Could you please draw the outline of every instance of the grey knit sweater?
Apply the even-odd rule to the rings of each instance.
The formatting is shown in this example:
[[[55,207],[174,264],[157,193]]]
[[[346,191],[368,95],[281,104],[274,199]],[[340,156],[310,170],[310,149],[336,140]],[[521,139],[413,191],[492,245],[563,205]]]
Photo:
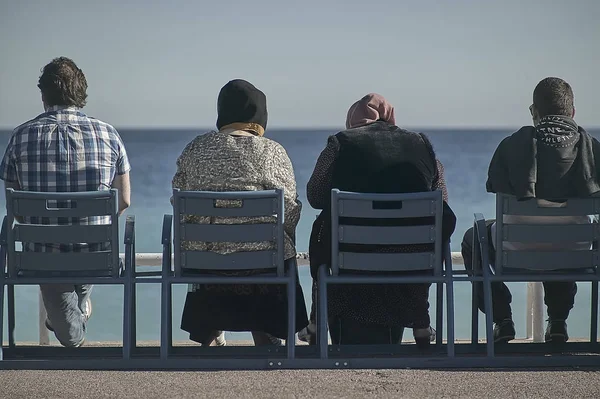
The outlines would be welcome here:
[[[285,225],[285,259],[295,257],[295,230],[301,214],[301,204],[297,197],[295,177],[291,162],[284,148],[278,143],[267,138],[232,130],[223,132],[211,132],[197,137],[187,145],[177,161],[177,171],[173,179],[172,186],[183,190],[205,191],[238,191],[269,190],[279,188],[284,189]],[[184,249],[205,251],[209,250],[220,253],[263,250],[270,249],[273,245],[268,242],[246,243],[225,243],[211,244],[203,242],[184,242]],[[215,218],[187,216],[186,223],[238,224],[274,222],[273,218]]]

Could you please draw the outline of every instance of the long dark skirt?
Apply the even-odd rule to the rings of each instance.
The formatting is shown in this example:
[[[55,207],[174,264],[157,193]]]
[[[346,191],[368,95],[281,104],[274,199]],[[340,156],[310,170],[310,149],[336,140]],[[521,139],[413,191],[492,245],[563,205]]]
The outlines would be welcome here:
[[[182,316],[181,329],[190,333],[190,339],[199,342],[203,342],[209,338],[215,330],[230,331],[262,331],[283,339],[287,339],[287,302],[286,287],[282,285],[204,285],[196,285],[194,291],[188,292]],[[296,282],[296,333],[309,324],[302,287]]]
[[[330,332],[332,343],[336,345],[366,345],[397,344],[401,340],[403,333],[403,327],[387,327],[376,324],[365,324],[348,317],[334,317],[329,319]]]
[[[430,326],[429,306],[428,297],[430,284],[369,284],[367,285],[331,285],[328,290],[328,314],[329,318],[339,317],[352,319],[360,323],[377,325],[389,327],[425,328]]]

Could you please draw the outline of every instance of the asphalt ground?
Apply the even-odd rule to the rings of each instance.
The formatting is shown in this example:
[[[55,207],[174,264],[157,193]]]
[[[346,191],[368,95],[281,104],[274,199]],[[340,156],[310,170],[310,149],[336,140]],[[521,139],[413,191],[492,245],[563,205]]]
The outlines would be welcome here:
[[[351,398],[374,397],[405,398],[550,398],[600,398],[600,370],[592,371],[570,369],[547,371],[517,371],[495,370],[459,371],[437,370],[298,370],[196,372],[88,371],[0,371],[0,398],[8,398],[221,398]]]

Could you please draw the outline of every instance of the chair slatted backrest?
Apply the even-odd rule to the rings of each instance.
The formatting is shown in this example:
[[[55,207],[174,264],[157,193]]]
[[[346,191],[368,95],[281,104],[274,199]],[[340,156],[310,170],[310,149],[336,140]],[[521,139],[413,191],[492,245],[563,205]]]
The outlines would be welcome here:
[[[284,276],[284,206],[282,190],[228,192],[184,191],[173,189],[174,223],[174,267],[176,276],[181,276],[190,271],[209,270],[229,270],[276,269],[279,276]],[[221,243],[259,243],[271,242],[265,250],[227,253],[223,254],[216,251],[211,251],[209,247],[228,246]],[[192,250],[181,245],[185,242],[199,242],[208,243],[205,250]],[[209,218],[207,223],[193,223],[188,221],[190,216]],[[244,218],[236,224],[232,223],[238,218]]]
[[[437,276],[442,274],[442,221],[443,203],[441,191],[399,194],[372,194],[345,192],[334,189],[332,193],[332,274],[337,275],[340,269],[347,270],[381,272],[431,270]],[[426,244],[423,251],[406,253],[392,252],[395,247],[420,244]],[[364,245],[368,245],[367,251],[356,250]],[[382,251],[377,251],[378,246]]]
[[[551,201],[532,199],[519,201],[513,196],[498,193],[496,200],[496,234],[493,238],[496,245],[496,274],[519,273],[526,271],[543,271],[597,268],[599,263],[598,241],[600,237],[600,224],[591,221],[600,213],[600,197],[579,198]]]
[[[10,277],[46,277],[61,276],[118,277],[120,269],[118,247],[118,215],[117,190],[113,189],[104,191],[84,192],[67,192],[59,193],[16,191],[7,188],[6,193],[7,219],[8,267]],[[111,223],[86,225],[86,218],[109,216]],[[82,251],[62,251],[60,245],[76,244]],[[22,219],[29,220],[49,221],[53,224],[14,223]],[[35,252],[35,246],[50,246],[50,249],[40,248],[46,252]],[[82,224],[63,224],[74,220]],[[17,243],[21,243],[21,250],[17,250]]]

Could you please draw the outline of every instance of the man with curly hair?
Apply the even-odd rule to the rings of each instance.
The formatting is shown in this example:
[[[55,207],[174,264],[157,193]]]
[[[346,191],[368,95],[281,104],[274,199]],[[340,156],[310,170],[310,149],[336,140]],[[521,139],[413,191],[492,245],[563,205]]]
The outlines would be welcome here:
[[[80,109],[86,105],[87,93],[87,82],[84,74],[70,58],[60,57],[53,60],[43,68],[38,84],[45,112],[16,128],[13,132],[0,167],[0,179],[4,180],[6,187],[17,190],[43,192],[73,192],[118,189],[119,213],[123,212],[130,204],[129,161],[120,136],[112,126],[82,113]],[[86,324],[92,312],[90,296],[93,285],[45,284],[40,286],[47,313],[46,327],[54,333],[61,344],[68,347],[78,347],[84,343]],[[24,243],[23,251],[46,252],[88,252],[107,249],[104,244],[60,244]],[[48,218],[30,217],[22,218],[21,223],[42,224],[110,224],[110,216],[83,218]]]

